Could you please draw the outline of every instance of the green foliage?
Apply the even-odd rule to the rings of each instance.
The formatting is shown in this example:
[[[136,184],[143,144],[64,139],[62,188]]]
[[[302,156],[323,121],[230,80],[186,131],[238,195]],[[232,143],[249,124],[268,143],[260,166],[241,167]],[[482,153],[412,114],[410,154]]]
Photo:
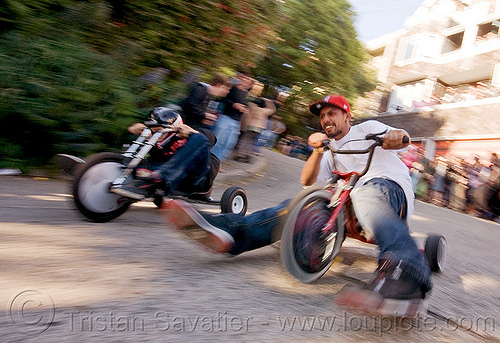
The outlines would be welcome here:
[[[124,24],[128,33],[132,35],[144,45],[143,63],[150,67],[164,67],[172,71],[177,77],[195,65],[201,65],[210,71],[222,67],[237,68],[241,66],[252,66],[266,49],[266,45],[273,36],[278,12],[278,5],[277,1],[259,0],[227,0],[215,1],[211,0],[187,1],[181,0],[159,1],[126,0],[121,2],[114,14],[116,20]],[[120,1],[109,1],[114,4]]]
[[[62,11],[46,13],[46,16],[28,16],[23,19],[20,30],[12,30],[2,36],[0,43],[0,126],[11,129],[2,131],[2,138],[10,143],[1,145],[0,152],[0,160],[7,161],[20,158],[27,159],[28,164],[44,164],[57,152],[71,153],[81,155],[108,145],[117,145],[124,133],[124,128],[136,119],[138,111],[135,105],[137,99],[136,90],[129,85],[134,84],[128,75],[126,66],[117,62],[115,53],[103,53],[97,50],[96,46],[104,48],[99,44],[88,43],[82,33],[81,24],[75,24],[74,17],[84,17],[87,25],[94,23],[93,32],[100,32],[99,18],[107,8],[103,7],[101,13],[89,4],[77,4]],[[39,8],[33,5],[25,11],[18,11],[19,16],[31,11],[41,15]],[[127,58],[126,53],[118,57]]]
[[[0,167],[38,166],[47,164],[56,153],[66,153],[84,156],[99,150],[119,147],[129,138],[125,127],[141,118],[153,107],[169,102],[179,102],[187,93],[188,86],[181,81],[183,74],[199,66],[202,80],[215,71],[222,71],[227,75],[244,66],[254,68],[256,75],[270,83],[295,88],[290,100],[283,108],[288,127],[294,132],[305,134],[304,127],[307,123],[303,116],[310,101],[322,92],[340,92],[351,98],[371,88],[371,82],[361,67],[364,56],[352,25],[352,13],[346,0],[277,1],[273,0],[150,0],[4,0],[0,5],[0,124],[2,132],[0,139]]]
[[[297,126],[304,126],[315,120],[312,115],[307,112],[308,105],[328,94],[341,94],[352,101],[361,93],[371,91],[376,85],[374,74],[364,69],[364,63],[366,59],[365,52],[357,39],[352,17],[353,13],[347,0],[312,0],[308,1],[292,0],[287,0],[285,9],[286,17],[285,23],[278,28],[278,39],[269,46],[265,57],[258,66],[259,74],[265,75],[266,80],[280,86],[286,86],[293,89],[293,93],[289,100],[285,116],[299,117],[297,120],[287,119],[292,124],[297,121]]]
[[[120,0],[5,0],[0,6],[0,124],[4,129],[1,136],[0,161],[1,166],[17,166],[22,159],[27,164],[44,165],[56,153],[86,155],[95,151],[120,146],[127,134],[126,127],[143,116],[151,108],[169,101],[178,102],[186,95],[187,86],[176,80],[195,65],[201,66],[208,72],[224,67],[229,70],[256,62],[274,32],[273,16],[277,14],[277,4],[263,0],[242,1]]]

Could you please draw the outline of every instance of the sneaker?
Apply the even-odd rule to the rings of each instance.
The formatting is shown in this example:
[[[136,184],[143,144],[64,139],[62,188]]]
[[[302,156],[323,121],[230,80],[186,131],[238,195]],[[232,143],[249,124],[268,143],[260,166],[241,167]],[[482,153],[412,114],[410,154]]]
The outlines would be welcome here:
[[[229,251],[235,243],[234,238],[227,232],[223,228],[224,223],[221,216],[206,214],[197,211],[187,202],[180,200],[164,200],[161,207],[168,223],[173,223],[178,230],[190,238],[198,242],[212,250],[219,253],[224,253]]]
[[[338,305],[351,308],[368,314],[410,318],[424,317],[427,311],[427,302],[424,297],[427,291],[423,286],[416,283],[401,266],[402,261],[394,261],[382,259],[376,271],[376,277],[370,282],[361,288],[345,287],[340,291],[336,299]]]
[[[162,180],[160,175],[148,169],[144,168],[137,168],[135,172],[135,178],[136,180],[140,180],[152,183],[152,184],[156,183],[160,183]]]
[[[133,180],[132,182],[121,185],[111,187],[110,192],[139,201],[151,196],[156,186],[152,183],[141,180]]]
[[[152,196],[156,188],[164,188],[164,183],[160,175],[148,169],[144,168],[138,168],[135,172],[135,176],[133,181],[124,184],[111,187],[110,192],[124,196],[132,199],[139,200],[139,201]]]

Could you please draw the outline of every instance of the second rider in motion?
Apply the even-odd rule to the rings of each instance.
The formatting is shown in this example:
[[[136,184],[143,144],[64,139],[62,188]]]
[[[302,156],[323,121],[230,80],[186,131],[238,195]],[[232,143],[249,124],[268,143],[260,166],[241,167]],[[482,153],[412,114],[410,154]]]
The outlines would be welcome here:
[[[410,301],[412,306],[419,306],[424,303],[425,294],[431,289],[430,267],[410,235],[407,221],[413,212],[414,197],[408,170],[398,156],[396,149],[403,149],[410,143],[403,143],[403,137],[409,135],[406,131],[393,128],[376,121],[368,121],[351,127],[351,117],[349,104],[344,97],[337,95],[330,95],[310,106],[310,111],[319,117],[324,133],[315,133],[310,136],[308,142],[315,149],[302,170],[301,181],[304,186],[309,186],[316,182],[326,182],[331,176],[334,169],[343,172],[355,171],[360,172],[365,168],[368,156],[364,155],[332,155],[331,151],[323,151],[322,142],[327,139],[331,139],[331,144],[335,150],[353,143],[356,149],[364,149],[373,143],[364,139],[367,134],[387,131],[383,137],[384,142],[382,148],[376,148],[370,169],[357,183],[351,195],[355,213],[367,238],[374,238],[380,250],[379,263],[374,279],[361,289],[344,289],[337,297],[337,302],[342,305],[372,312],[384,313],[386,307],[398,306],[398,302]],[[278,225],[282,216],[286,214],[287,200],[275,207],[259,211],[244,217],[232,214],[207,214],[197,211],[186,202],[176,200],[163,203],[163,207],[168,220],[184,233],[216,252],[227,252],[234,255],[271,244],[274,230]]]

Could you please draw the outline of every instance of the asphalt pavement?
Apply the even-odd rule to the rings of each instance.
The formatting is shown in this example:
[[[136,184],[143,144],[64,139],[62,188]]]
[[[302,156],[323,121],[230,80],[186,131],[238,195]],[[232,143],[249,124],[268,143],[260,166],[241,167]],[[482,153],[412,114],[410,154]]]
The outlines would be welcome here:
[[[374,246],[347,239],[331,270],[316,283],[302,284],[289,275],[281,266],[278,246],[269,246],[231,258],[206,251],[178,234],[165,222],[152,203],[142,202],[134,205],[122,216],[108,223],[94,223],[85,220],[73,206],[69,182],[44,178],[0,176],[0,311],[0,342],[11,342],[262,342],[500,342],[498,327],[500,316],[500,256],[498,252],[500,225],[417,201],[411,227],[413,236],[421,245],[429,233],[440,233],[446,237],[449,250],[446,270],[433,276],[434,288],[429,297],[429,313],[425,320],[414,323],[364,316],[337,307],[334,302],[335,294],[344,286],[369,280],[376,265],[377,250]],[[225,161],[214,191],[215,199],[230,185],[242,186],[248,194],[250,212],[266,208],[295,195],[301,188],[297,179],[304,162],[265,149],[263,159],[252,166],[232,161]],[[216,207],[200,206],[205,210],[217,212]]]
[[[216,185],[231,182],[235,182],[256,176],[257,175],[264,173],[266,168],[268,159],[264,149],[261,149],[262,153],[253,156],[251,163],[247,163],[233,160],[231,157],[221,163],[221,171],[217,176],[215,180]]]

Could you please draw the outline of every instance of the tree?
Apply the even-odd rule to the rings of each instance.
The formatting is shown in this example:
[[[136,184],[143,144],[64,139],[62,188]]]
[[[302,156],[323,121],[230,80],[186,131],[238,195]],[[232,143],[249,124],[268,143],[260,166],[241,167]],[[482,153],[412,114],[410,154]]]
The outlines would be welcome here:
[[[174,0],[158,0],[146,2],[141,0],[127,0],[123,1],[109,0],[114,6],[114,19],[125,25],[128,35],[144,44],[143,63],[151,67],[165,67],[179,76],[194,65],[200,65],[209,70],[225,67],[233,69],[244,65],[249,66],[254,65],[260,58],[274,34],[279,5],[276,1],[260,0],[202,0],[196,1]]]
[[[99,3],[60,1],[9,1],[9,10],[16,19],[0,38],[0,126],[4,128],[0,142],[0,167],[20,167],[46,164],[58,152],[85,155],[92,151],[101,150],[108,145],[117,146],[123,138],[126,127],[140,115],[137,105],[137,83],[126,61],[132,60],[133,50],[130,46],[125,50],[114,44],[118,36],[115,28],[109,24],[109,8]]]
[[[0,127],[7,128],[0,138],[0,167],[20,167],[28,165],[44,165],[57,153],[68,153],[83,156],[96,151],[120,146],[125,140],[127,125],[140,119],[147,111],[172,99],[172,89],[185,89],[178,79],[195,65],[209,72],[224,67],[231,71],[240,66],[256,64],[273,35],[279,6],[276,1],[258,0],[150,0],[5,0],[0,6]]]
[[[352,19],[353,13],[348,0],[312,0],[308,1],[294,0],[287,0],[284,10],[285,20],[278,30],[276,41],[269,45],[264,59],[259,63],[258,74],[265,76],[266,80],[279,86],[285,86],[293,89],[291,100],[287,106],[288,112],[292,112],[294,116],[305,115],[308,104],[324,95],[332,93],[340,93],[352,100],[363,92],[370,91],[376,85],[373,73],[365,71],[364,64],[366,58],[364,50],[357,38]],[[289,124],[295,123],[300,126],[304,126],[305,121],[295,118],[289,118]]]

